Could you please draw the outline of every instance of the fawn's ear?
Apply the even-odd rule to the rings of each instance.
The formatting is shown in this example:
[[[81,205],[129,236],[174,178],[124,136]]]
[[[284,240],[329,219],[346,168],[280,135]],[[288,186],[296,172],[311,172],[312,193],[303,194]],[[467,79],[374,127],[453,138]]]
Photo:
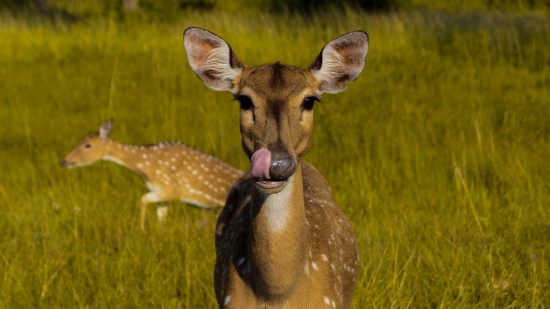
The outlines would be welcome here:
[[[99,130],[99,135],[102,140],[107,140],[109,136],[109,134],[112,128],[112,120],[108,120],[104,122],[103,122],[100,127]]]
[[[333,40],[326,45],[313,63],[308,69],[319,82],[319,92],[335,93],[340,92],[345,90],[348,82],[356,80],[363,68],[368,50],[368,33],[361,31],[355,31],[350,33],[343,35]]]
[[[184,45],[191,68],[206,86],[214,90],[223,90],[232,91],[233,87],[233,82],[241,73],[244,66],[234,54],[229,46],[223,39],[216,35],[200,28],[191,27],[184,30]]]

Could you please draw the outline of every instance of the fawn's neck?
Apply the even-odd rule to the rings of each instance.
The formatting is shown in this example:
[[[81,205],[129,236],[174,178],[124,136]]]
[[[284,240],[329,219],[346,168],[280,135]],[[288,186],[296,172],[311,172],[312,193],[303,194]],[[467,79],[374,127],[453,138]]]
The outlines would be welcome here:
[[[281,295],[290,292],[299,278],[303,277],[304,264],[307,256],[307,238],[305,216],[301,167],[298,167],[296,173],[291,177],[283,190],[276,194],[267,195],[258,191],[253,194],[252,201],[251,235],[248,249],[254,267],[257,274],[258,284],[264,285],[266,289],[275,295]]]
[[[102,160],[110,161],[125,167],[135,172],[142,174],[146,165],[147,165],[149,152],[145,146],[137,146],[125,144],[110,140],[107,141],[106,150]]]

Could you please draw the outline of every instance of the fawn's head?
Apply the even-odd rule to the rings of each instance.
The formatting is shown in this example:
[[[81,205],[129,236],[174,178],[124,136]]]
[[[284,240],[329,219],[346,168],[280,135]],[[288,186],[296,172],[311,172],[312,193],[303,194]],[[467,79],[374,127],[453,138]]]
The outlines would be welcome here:
[[[61,161],[61,166],[69,168],[92,164],[104,157],[106,152],[106,142],[108,141],[108,137],[112,127],[112,121],[110,120],[104,122],[100,127],[98,132],[89,134],[82,139],[76,147],[68,153],[64,160]]]
[[[247,67],[240,61],[226,42],[216,35],[200,28],[187,28],[184,33],[184,42],[190,66],[205,85],[212,89],[230,91],[239,102],[241,111],[240,124],[243,149],[251,160],[252,166],[252,175],[257,181],[258,187],[269,193],[278,192],[286,182],[288,178],[294,174],[301,158],[308,151],[313,125],[313,106],[322,93],[336,93],[345,90],[348,82],[355,80],[363,69],[368,48],[368,35],[361,31],[352,32],[334,39],[325,46],[312,64],[306,69],[297,68],[277,62],[256,67]]]

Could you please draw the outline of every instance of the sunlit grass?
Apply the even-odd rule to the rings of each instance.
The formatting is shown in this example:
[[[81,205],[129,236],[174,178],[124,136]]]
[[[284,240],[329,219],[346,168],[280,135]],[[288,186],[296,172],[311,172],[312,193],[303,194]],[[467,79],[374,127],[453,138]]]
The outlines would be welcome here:
[[[328,178],[337,201],[352,221],[358,238],[362,263],[360,277],[353,303],[353,308],[387,307],[541,307],[550,304],[549,268],[550,228],[550,161],[550,104],[548,98],[549,22],[537,15],[508,15],[496,13],[447,13],[427,11],[368,14],[350,11],[321,13],[312,18],[262,15],[247,20],[224,13],[191,13],[178,23],[115,22],[111,17],[79,23],[33,24],[7,18],[1,21],[0,76],[0,199],[4,215],[0,222],[0,307],[100,307],[104,308],[157,307],[203,308],[215,306],[212,279],[214,259],[213,230],[217,214],[173,202],[167,224],[158,226],[151,210],[148,220],[149,232],[144,237],[139,230],[138,199],[145,190],[140,177],[109,162],[70,171],[61,169],[59,161],[85,133],[96,129],[106,118],[114,118],[113,138],[136,145],[176,139],[217,156],[243,169],[249,166],[240,146],[237,105],[227,93],[215,93],[205,88],[187,66],[181,34],[188,25],[201,26],[224,37],[244,63],[254,65],[277,60],[302,67],[309,64],[327,41],[349,30],[368,30],[371,40],[365,71],[342,95],[325,95],[316,107],[316,125],[310,153],[306,157]]]

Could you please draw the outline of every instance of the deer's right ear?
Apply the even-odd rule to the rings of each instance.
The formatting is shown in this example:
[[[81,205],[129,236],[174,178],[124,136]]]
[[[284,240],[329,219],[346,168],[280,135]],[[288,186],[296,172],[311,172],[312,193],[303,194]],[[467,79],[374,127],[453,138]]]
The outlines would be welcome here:
[[[319,92],[337,93],[345,90],[348,82],[355,80],[359,75],[363,69],[368,49],[369,38],[366,32],[360,31],[356,31],[343,35],[333,40],[326,45],[309,69],[313,75],[319,82]]]
[[[214,90],[221,90],[233,91],[233,82],[241,73],[244,66],[233,53],[229,45],[223,39],[216,35],[200,28],[190,27],[185,30],[184,35],[184,44],[190,66],[193,70],[206,86]]]
[[[99,135],[102,140],[107,140],[109,136],[109,134],[112,128],[112,120],[109,120],[102,123],[99,129]]]

